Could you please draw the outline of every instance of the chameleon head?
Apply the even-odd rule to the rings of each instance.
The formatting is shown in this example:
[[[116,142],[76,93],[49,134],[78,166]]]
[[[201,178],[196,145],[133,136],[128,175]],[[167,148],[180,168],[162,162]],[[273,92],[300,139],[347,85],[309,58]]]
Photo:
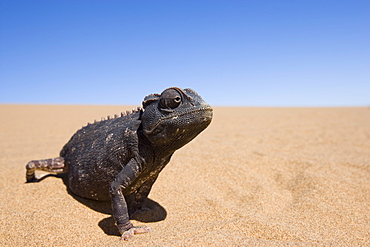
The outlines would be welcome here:
[[[166,146],[177,149],[189,142],[194,138],[208,126],[212,120],[213,112],[212,108],[192,89],[182,89],[174,87],[165,90],[160,94],[151,94],[144,98],[143,105],[144,111],[141,118],[142,122],[142,129],[143,133],[154,146]]]

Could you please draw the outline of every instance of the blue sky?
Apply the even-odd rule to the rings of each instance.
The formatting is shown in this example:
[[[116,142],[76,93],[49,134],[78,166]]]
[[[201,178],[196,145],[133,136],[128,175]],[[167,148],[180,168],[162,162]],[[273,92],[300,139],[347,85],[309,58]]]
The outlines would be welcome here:
[[[41,1],[0,0],[0,103],[53,104],[88,104],[121,105],[130,104],[139,105],[145,95],[161,91],[170,86],[194,88],[210,104],[220,106],[369,106],[370,100],[370,0],[318,1],[250,0],[243,1],[225,0],[169,1],[57,0]]]

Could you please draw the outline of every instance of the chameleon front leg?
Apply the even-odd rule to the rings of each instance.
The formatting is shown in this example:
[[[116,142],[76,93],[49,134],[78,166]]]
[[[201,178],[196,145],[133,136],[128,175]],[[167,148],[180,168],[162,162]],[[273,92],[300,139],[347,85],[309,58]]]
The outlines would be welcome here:
[[[138,160],[132,158],[129,162],[121,171],[112,183],[110,187],[110,194],[112,203],[113,215],[117,226],[121,235],[121,239],[126,240],[130,239],[134,234],[150,232],[152,230],[148,227],[136,227],[130,222],[129,217],[127,205],[126,201],[123,194],[123,191],[130,186],[130,185],[140,174],[142,166]]]

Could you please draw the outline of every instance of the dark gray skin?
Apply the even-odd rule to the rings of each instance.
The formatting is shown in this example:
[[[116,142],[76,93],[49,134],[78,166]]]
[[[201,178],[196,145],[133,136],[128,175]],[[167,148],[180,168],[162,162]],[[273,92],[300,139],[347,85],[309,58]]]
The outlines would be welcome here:
[[[90,124],[77,131],[63,148],[58,158],[32,161],[27,164],[27,182],[40,181],[35,175],[35,170],[41,170],[58,173],[68,173],[68,187],[75,194],[82,197],[102,201],[111,200],[114,218],[123,240],[127,240],[137,233],[143,233],[151,231],[148,227],[136,227],[130,222],[129,217],[142,208],[143,204],[149,193],[161,170],[166,166],[174,152],[192,140],[209,125],[212,119],[212,108],[192,89],[181,89],[173,87],[165,90],[160,94],[153,94],[146,96],[143,102],[143,109],[139,108],[131,113],[110,119]]]

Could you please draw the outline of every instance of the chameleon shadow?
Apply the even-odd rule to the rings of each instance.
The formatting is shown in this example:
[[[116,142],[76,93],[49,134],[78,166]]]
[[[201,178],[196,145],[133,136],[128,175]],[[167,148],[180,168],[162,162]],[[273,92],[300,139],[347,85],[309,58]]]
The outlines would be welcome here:
[[[25,182],[26,184],[29,183],[36,183],[40,182],[45,179],[49,177],[53,177],[60,178],[62,177],[58,174],[44,174],[40,176],[31,180]]]
[[[145,223],[161,221],[165,219],[167,215],[167,211],[158,203],[148,198],[144,201],[143,206],[144,210],[140,210],[136,212],[132,215],[130,215],[130,219]],[[83,198],[79,196],[74,194],[68,190],[68,192],[75,200],[95,211],[105,214],[112,215],[112,206],[110,201],[99,201]]]
[[[134,215],[130,216],[130,219],[145,223],[162,221],[166,218],[167,214],[166,210],[159,204],[156,202],[148,198],[144,203],[143,206],[147,209],[145,210],[141,210],[135,213]],[[113,216],[111,216],[101,220],[98,224],[101,229],[103,230],[105,234],[115,236],[121,236],[115,224],[115,222]],[[111,207],[111,203],[109,202],[104,202],[110,207]]]
[[[148,198],[144,201],[143,206],[146,210],[141,210],[130,216],[130,219],[145,223],[161,221],[165,219],[167,215],[167,211],[158,203]],[[83,198],[74,194],[68,190],[68,192],[74,199],[88,207],[98,212],[110,215],[112,215],[112,206],[110,201],[97,201]],[[101,220],[98,224],[99,226],[107,235],[120,236],[118,229],[115,224],[113,216],[111,216]]]
[[[163,206],[156,202],[148,198],[144,201],[143,206],[144,210],[140,210],[132,215],[130,215],[130,219],[145,223],[163,221],[167,216],[167,212]],[[59,174],[54,176],[61,178],[66,186],[68,194],[73,197],[77,201],[95,211],[105,214],[112,215],[112,206],[110,201],[98,201],[84,198],[77,195],[70,191],[67,185],[67,174]],[[114,235],[120,236],[119,232],[115,224],[114,220],[115,219],[111,216],[102,220],[98,223],[99,227],[108,235]]]

